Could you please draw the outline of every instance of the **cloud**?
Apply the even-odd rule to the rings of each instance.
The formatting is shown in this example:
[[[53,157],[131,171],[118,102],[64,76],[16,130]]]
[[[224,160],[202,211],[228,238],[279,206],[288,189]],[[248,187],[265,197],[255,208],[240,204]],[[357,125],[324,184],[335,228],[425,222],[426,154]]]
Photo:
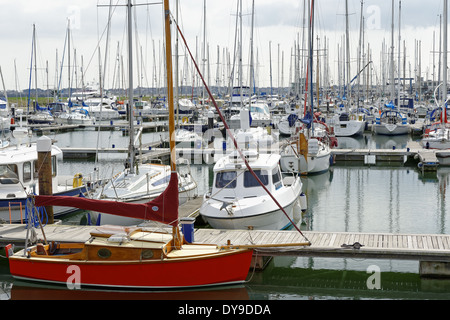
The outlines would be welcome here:
[[[36,24],[39,59],[42,63],[48,62],[51,69],[49,73],[51,83],[55,73],[56,57],[56,49],[61,60],[64,48],[67,24],[67,19],[71,19],[72,29],[72,48],[77,48],[78,64],[82,55],[90,79],[98,78],[99,69],[96,48],[100,41],[102,55],[106,50],[105,45],[106,37],[104,33],[109,10],[105,7],[98,7],[98,4],[110,4],[110,0],[74,0],[69,2],[58,0],[0,0],[0,36],[2,40],[2,49],[0,53],[0,63],[8,88],[14,88],[15,84],[14,60],[22,89],[28,85],[32,32],[32,24]],[[269,58],[268,43],[272,41],[272,62],[276,65],[278,43],[286,58],[284,62],[286,84],[291,60],[290,53],[298,34],[302,34],[303,18],[304,14],[303,7],[305,2],[301,0],[255,0],[255,49],[258,53],[260,66],[259,73],[262,78],[268,79]],[[433,31],[439,33],[439,16],[442,12],[442,1],[402,0],[402,39],[407,41],[409,60],[414,64],[414,40],[422,40],[424,61],[424,65],[431,50]],[[207,12],[207,38],[210,48],[211,71],[215,72],[217,46],[233,51],[234,43],[237,0],[230,1],[206,0]],[[163,40],[162,5],[151,6],[136,6],[134,10],[137,21],[138,33],[133,33],[133,37],[139,39],[139,44],[133,48],[135,53],[142,48],[148,74],[153,72],[153,40],[155,44],[157,68],[160,68]],[[330,65],[335,65],[335,50],[345,31],[345,2],[341,0],[316,0],[315,29],[315,36],[326,37],[330,40]],[[365,41],[371,45],[374,58],[379,59],[383,38],[390,44],[391,12],[391,0],[364,0]],[[203,34],[203,0],[181,0],[180,5],[180,23],[194,55],[202,40]],[[126,60],[126,30],[125,7],[116,7],[111,25],[109,53],[109,67],[114,68],[117,44],[120,43],[120,53]],[[360,0],[349,0],[349,20],[352,57],[356,55],[359,36]],[[243,0],[244,61],[248,61],[249,38],[252,0]],[[398,0],[395,0],[395,21],[398,14]],[[125,4],[126,0],[112,0],[113,4]],[[174,14],[176,0],[171,0],[171,9]],[[40,79],[46,77],[41,69]]]

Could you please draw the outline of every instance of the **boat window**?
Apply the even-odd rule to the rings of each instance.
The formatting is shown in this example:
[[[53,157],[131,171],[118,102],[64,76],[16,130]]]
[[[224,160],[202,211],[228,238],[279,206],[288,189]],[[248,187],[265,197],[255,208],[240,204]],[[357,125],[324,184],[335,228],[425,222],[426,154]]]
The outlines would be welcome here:
[[[19,183],[19,181],[17,165],[13,164],[9,164],[7,165],[0,165],[0,183],[3,184],[15,184]]]
[[[272,176],[273,184],[275,184],[281,180],[281,176],[280,172],[278,168],[277,168],[272,172]]]
[[[23,181],[26,182],[30,181],[32,178],[32,173],[31,162],[24,162],[23,167]]]
[[[216,188],[235,188],[236,186],[236,179],[237,175],[236,171],[225,171],[223,172],[218,172],[216,176],[216,180],[215,184]]]
[[[260,186],[260,184],[249,170],[244,173],[244,187],[256,187]],[[268,184],[268,175],[266,171],[258,170],[253,170],[256,175],[263,184],[266,185]]]
[[[111,252],[110,250],[105,248],[100,248],[102,249],[99,249],[97,253],[98,257],[103,259],[107,259],[111,256]]]

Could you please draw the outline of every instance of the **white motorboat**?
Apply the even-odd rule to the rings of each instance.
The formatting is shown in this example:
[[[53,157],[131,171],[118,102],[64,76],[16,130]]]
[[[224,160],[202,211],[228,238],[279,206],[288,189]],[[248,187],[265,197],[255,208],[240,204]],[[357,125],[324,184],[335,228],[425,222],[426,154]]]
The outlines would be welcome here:
[[[290,228],[294,220],[298,218],[302,209],[300,201],[302,190],[302,183],[299,175],[291,174],[283,178],[279,166],[280,154],[265,154],[259,153],[255,150],[244,150],[243,153],[254,173],[264,185],[267,191],[260,185],[258,181],[248,169],[237,151],[223,157],[214,165],[214,176],[212,190],[205,195],[200,211],[201,216],[214,228],[223,229],[280,230]],[[268,192],[270,192],[284,210],[280,209]]]
[[[4,221],[10,221],[14,223],[26,221],[26,203],[27,197],[31,194],[39,194],[39,185],[38,181],[40,169],[38,163],[37,143],[22,143],[20,142],[16,145],[1,143],[0,154],[0,218]],[[73,176],[58,174],[58,164],[57,157],[62,155],[61,149],[54,145],[51,146],[52,168],[52,186],[54,195],[76,196],[85,195],[94,185],[95,177],[91,176],[84,176],[78,173]],[[14,130],[13,135],[16,140],[21,141],[25,139],[28,135],[27,128],[19,127]],[[54,207],[54,217],[56,218],[74,211],[77,209],[66,207]],[[40,139],[50,139],[45,136]]]
[[[119,119],[120,117],[119,111],[114,107],[115,103],[114,99],[106,97],[101,98],[99,97],[94,97],[84,100],[84,108],[88,110],[89,114],[99,120],[110,120]]]

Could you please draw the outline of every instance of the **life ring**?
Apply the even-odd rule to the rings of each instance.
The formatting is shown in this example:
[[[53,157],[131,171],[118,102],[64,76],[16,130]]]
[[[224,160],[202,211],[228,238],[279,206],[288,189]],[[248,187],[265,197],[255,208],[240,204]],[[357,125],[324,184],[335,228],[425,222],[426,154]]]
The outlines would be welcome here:
[[[183,117],[182,120],[183,123],[187,123],[189,121],[188,117]]]

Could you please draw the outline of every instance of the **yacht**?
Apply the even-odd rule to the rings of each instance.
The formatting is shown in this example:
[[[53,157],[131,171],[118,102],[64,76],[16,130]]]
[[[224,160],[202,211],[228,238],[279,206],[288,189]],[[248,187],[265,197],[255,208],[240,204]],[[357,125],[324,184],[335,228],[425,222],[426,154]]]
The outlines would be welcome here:
[[[410,133],[410,127],[407,121],[407,117],[403,114],[396,110],[392,104],[387,104],[385,110],[375,119],[375,123],[372,125],[372,129],[375,134],[384,135],[402,135]]]

